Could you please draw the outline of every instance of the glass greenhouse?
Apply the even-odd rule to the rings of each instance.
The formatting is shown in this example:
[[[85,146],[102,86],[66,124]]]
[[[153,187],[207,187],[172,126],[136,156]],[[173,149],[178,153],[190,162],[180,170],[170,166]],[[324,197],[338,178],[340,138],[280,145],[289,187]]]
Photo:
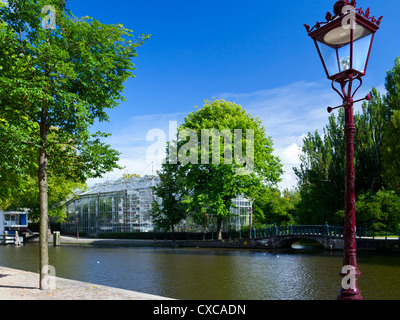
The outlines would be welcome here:
[[[95,237],[103,233],[126,232],[150,232],[154,230],[154,226],[150,215],[150,211],[153,200],[160,201],[154,194],[152,187],[159,183],[159,177],[145,176],[143,177],[134,177],[127,179],[122,178],[115,181],[108,181],[94,186],[66,203],[67,217],[65,221],[61,226],[61,231],[66,234],[75,234],[79,233]],[[246,199],[242,197],[238,197],[234,202],[235,207],[231,209],[233,214],[229,221],[224,225],[239,231],[244,226],[249,224],[250,202]],[[185,231],[194,231],[206,226],[199,226],[192,222],[184,220],[176,228]],[[206,227],[209,228],[210,220]]]

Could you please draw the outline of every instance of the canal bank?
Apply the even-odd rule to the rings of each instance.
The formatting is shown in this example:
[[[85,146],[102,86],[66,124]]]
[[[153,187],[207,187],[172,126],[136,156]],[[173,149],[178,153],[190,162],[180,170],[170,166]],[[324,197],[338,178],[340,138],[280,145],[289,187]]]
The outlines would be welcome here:
[[[60,278],[55,278],[53,282],[55,285],[55,290],[41,291],[38,286],[39,282],[39,274],[0,266],[0,300],[172,300],[163,297],[110,287],[78,281]]]
[[[272,237],[273,241],[264,239],[252,239],[214,240],[172,240],[132,239],[114,239],[92,238],[78,238],[74,236],[58,235],[57,243],[54,238],[52,234],[48,239],[50,245],[79,245],[102,246],[121,246],[144,247],[160,247],[183,248],[211,248],[244,249],[290,249],[294,243],[301,242],[313,242],[321,245],[321,247],[328,251],[343,251],[343,238],[333,239],[333,245],[325,245],[323,241],[305,236],[298,236],[294,239],[287,239],[281,236]],[[365,238],[357,238],[357,250],[368,252],[387,252],[400,253],[400,240],[397,238],[387,238],[383,237],[371,238],[363,237]],[[38,242],[38,237],[35,237],[25,243],[33,243]]]
[[[249,248],[260,249],[260,246],[256,243],[247,239],[225,240],[220,241],[216,240],[205,240],[207,241],[199,240],[159,240],[137,239],[111,239],[89,238],[61,235],[59,238],[59,245],[79,245],[102,246],[121,246],[144,247],[153,247],[190,248],[227,248],[238,249]],[[38,237],[36,237],[24,242],[27,243],[38,243]],[[48,239],[49,245],[54,245],[54,238],[52,234]]]
[[[106,246],[104,245],[125,246],[150,247],[155,247],[196,248],[231,248],[235,249],[250,248],[259,248],[256,244],[245,239],[243,240],[224,240],[220,241],[216,240],[209,240],[205,241],[201,240],[154,240],[132,239],[109,239],[87,238],[79,238],[68,236],[60,236],[60,245],[91,245]],[[49,242],[52,241],[53,238],[49,238]]]
[[[60,245],[115,245],[119,246],[156,247],[197,248],[220,248],[243,249],[281,249],[285,247],[267,245],[269,243],[261,239],[246,239],[224,240],[220,241],[216,240],[158,240],[121,239],[78,238],[70,236],[64,236],[60,236]],[[371,251],[400,253],[400,240],[395,238],[394,239],[381,237],[383,238],[357,238],[357,250],[362,251]],[[344,239],[337,239],[336,243],[340,244],[329,248],[329,246],[323,246],[329,251],[342,251],[344,246],[339,243]],[[311,240],[306,237],[298,237],[296,241],[306,241]],[[287,248],[292,247],[293,240]],[[53,241],[53,237],[49,237],[49,241]]]

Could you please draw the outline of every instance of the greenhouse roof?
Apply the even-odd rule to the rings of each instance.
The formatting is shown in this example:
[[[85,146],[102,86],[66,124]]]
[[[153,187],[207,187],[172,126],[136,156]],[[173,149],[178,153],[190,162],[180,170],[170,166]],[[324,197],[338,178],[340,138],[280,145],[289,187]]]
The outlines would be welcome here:
[[[133,177],[125,179],[121,178],[117,180],[109,180],[102,183],[95,184],[94,186],[79,195],[82,196],[103,193],[118,192],[126,190],[135,190],[148,189],[154,186],[160,182],[159,177],[155,177],[147,175],[142,177]]]

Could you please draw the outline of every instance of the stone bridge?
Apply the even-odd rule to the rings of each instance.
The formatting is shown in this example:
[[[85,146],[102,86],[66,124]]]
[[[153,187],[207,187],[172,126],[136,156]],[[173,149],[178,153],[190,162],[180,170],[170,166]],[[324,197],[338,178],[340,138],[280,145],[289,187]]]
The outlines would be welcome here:
[[[252,245],[256,247],[271,248],[291,248],[294,243],[303,240],[311,240],[320,243],[326,250],[343,250],[344,246],[344,227],[335,227],[327,225],[311,225],[309,226],[298,226],[270,227],[263,230],[253,230],[253,234]],[[363,228],[358,228],[356,234],[357,238],[357,250],[373,250],[386,249],[399,251],[399,233],[394,237],[388,238],[388,234],[383,237],[375,237],[375,235],[368,234],[367,230]]]
[[[262,246],[266,248],[291,248],[293,244],[302,240],[311,240],[322,244],[325,249],[334,250],[342,250],[344,247],[344,238],[340,238],[328,236],[320,235],[279,235],[275,236],[271,236],[263,239],[255,239],[256,246]]]

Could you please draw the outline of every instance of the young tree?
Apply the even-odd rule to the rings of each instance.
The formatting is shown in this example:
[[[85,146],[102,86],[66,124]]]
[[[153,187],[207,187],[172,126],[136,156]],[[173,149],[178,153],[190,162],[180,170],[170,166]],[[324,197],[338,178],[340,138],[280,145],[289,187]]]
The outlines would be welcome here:
[[[400,196],[400,156],[399,158],[400,150],[399,142],[400,140],[400,57],[397,57],[395,64],[391,71],[388,70],[385,85],[387,92],[384,100],[390,111],[386,133],[382,148],[382,156],[384,176],[385,182]]]
[[[239,105],[221,100],[207,101],[202,108],[190,113],[185,119],[184,124],[179,128],[178,153],[181,164],[179,175],[185,189],[185,202],[188,206],[188,211],[195,213],[200,222],[206,214],[216,219],[218,239],[222,239],[222,222],[231,216],[232,200],[242,194],[252,199],[257,191],[263,184],[273,186],[278,183],[282,172],[282,166],[279,159],[273,155],[272,139],[267,136],[259,118],[253,118]]]
[[[165,231],[172,230],[173,236],[175,239],[175,226],[186,217],[186,208],[184,201],[185,189],[179,174],[180,164],[170,164],[168,155],[167,158],[163,164],[161,170],[157,172],[160,180],[159,184],[154,187],[154,194],[162,201],[153,200],[151,213],[154,224],[159,228]],[[167,149],[167,155],[169,154],[168,147]]]
[[[338,222],[336,212],[344,208],[345,177],[345,154],[344,121],[344,112],[340,110],[337,119],[333,113],[329,118],[329,123],[324,129],[322,137],[317,131],[313,134],[309,133],[304,142],[300,168],[294,169],[298,179],[301,200],[298,205],[298,219],[301,224],[322,224],[326,222],[334,224]],[[371,93],[372,100],[363,104],[362,112],[355,114],[356,133],[354,146],[355,150],[355,177],[356,195],[368,192],[374,193],[385,187],[382,176],[382,159],[380,150],[384,139],[388,115],[388,107],[382,102],[381,95],[374,87]]]
[[[383,98],[375,87],[370,93],[371,97],[371,101],[362,103],[362,113],[355,114],[355,121],[357,125],[357,133],[355,137],[355,151],[357,155],[356,162],[356,189],[360,192],[367,192],[375,193],[385,186],[383,176],[382,147],[390,115],[390,111]]]
[[[299,199],[299,194],[295,191],[284,190],[283,192],[276,188],[273,189],[269,188],[261,188],[259,194],[256,196],[254,206],[254,222],[258,222],[264,225],[276,224],[279,225],[287,225],[295,223],[293,214],[294,214],[296,204]]]
[[[345,147],[343,127],[344,121],[343,112],[340,112],[337,120],[334,114],[329,117],[329,123],[325,129],[323,137],[317,132],[308,134],[303,141],[302,153],[300,156],[301,163],[300,167],[294,169],[297,176],[301,201],[298,202],[297,219],[300,224],[319,224],[327,222],[333,223],[333,217],[335,212],[344,206],[344,197]]]
[[[67,9],[65,0],[9,0],[7,6],[0,9],[0,18],[2,22],[2,31],[0,37],[0,119],[5,119],[10,129],[4,134],[10,134],[8,141],[10,150],[17,150],[25,145],[36,153],[37,164],[32,165],[32,160],[22,156],[19,164],[32,168],[36,166],[38,182],[40,221],[40,288],[46,289],[48,261],[47,235],[48,217],[48,168],[54,175],[77,177],[82,181],[90,177],[98,177],[116,167],[119,153],[101,140],[108,135],[101,132],[91,133],[89,129],[96,121],[108,121],[107,109],[116,107],[123,98],[124,82],[133,75],[134,65],[131,59],[136,56],[136,50],[148,36],[141,36],[134,42],[132,32],[121,25],[106,25],[89,17],[78,19]]]

